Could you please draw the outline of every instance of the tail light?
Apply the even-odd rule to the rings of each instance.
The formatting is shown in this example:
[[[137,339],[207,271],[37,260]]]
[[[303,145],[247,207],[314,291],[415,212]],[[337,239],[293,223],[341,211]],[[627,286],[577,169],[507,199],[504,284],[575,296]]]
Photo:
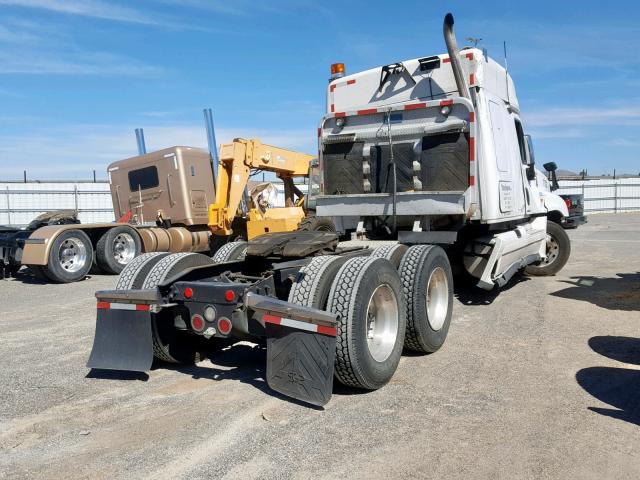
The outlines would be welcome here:
[[[201,315],[195,314],[191,317],[191,324],[194,330],[198,331],[202,331],[203,330],[205,325],[204,320]]]
[[[571,200],[569,198],[565,198],[564,201],[567,207],[567,209],[570,209],[571,207]]]
[[[224,317],[220,317],[217,323],[218,329],[219,332],[224,335],[228,335],[231,331],[232,327],[231,321],[228,318]]]
[[[333,80],[344,77],[345,75],[345,65],[342,63],[336,63],[331,65],[331,80]]]

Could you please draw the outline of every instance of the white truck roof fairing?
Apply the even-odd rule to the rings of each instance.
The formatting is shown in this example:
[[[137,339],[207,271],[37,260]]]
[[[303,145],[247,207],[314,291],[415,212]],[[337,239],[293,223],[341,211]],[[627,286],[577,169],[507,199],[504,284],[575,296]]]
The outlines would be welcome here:
[[[412,101],[445,99],[451,97],[458,97],[458,93],[449,57],[446,53],[435,56],[408,60],[401,63],[407,71],[389,75],[381,86],[384,66],[346,76],[331,82],[328,87],[327,96],[327,113],[333,113],[354,110],[364,107],[371,108],[392,105],[398,103]],[[461,62],[468,87],[478,87],[486,90],[510,105],[513,111],[520,111],[513,81],[502,66],[490,58],[486,57],[481,50],[473,48],[460,51]]]

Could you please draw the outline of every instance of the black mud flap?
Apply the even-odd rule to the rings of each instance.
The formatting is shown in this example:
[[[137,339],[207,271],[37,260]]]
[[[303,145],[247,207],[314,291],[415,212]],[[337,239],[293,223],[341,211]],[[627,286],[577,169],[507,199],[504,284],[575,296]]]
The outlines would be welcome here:
[[[332,393],[336,344],[335,329],[326,329],[326,334],[303,330],[279,324],[272,323],[267,320],[265,324],[267,336],[267,383],[274,390],[290,397],[318,406],[323,406],[330,400]]]
[[[151,312],[147,310],[135,310],[136,305],[128,305],[131,309],[119,309],[112,304],[111,308],[100,308],[100,303],[97,312],[96,327],[93,347],[87,364],[88,368],[145,372],[152,368],[153,354]]]

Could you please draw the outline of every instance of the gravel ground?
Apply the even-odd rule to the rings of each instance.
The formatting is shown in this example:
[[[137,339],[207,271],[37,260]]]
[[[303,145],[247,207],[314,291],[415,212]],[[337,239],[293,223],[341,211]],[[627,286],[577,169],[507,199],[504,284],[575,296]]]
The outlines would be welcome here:
[[[507,288],[494,295],[473,289],[458,289],[454,306],[454,318],[445,347],[430,356],[405,355],[391,383],[377,392],[363,393],[335,386],[333,400],[323,409],[312,409],[273,395],[263,381],[265,353],[249,344],[239,344],[195,368],[157,369],[147,374],[93,379],[85,365],[94,335],[95,290],[112,288],[116,277],[96,276],[73,285],[43,285],[25,273],[14,280],[0,282],[0,470],[0,478],[426,478],[640,478],[640,386],[640,215],[592,215],[587,225],[570,232],[574,249],[569,263],[558,276],[543,278],[516,277]]]

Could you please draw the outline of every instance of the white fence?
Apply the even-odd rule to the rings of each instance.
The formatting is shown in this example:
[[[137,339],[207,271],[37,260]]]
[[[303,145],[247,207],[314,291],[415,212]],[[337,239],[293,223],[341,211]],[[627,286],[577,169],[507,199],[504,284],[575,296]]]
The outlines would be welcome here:
[[[78,210],[80,220],[84,223],[114,221],[114,215],[108,182],[102,182],[34,182],[20,183],[10,182],[0,183],[0,225],[25,226],[36,216],[47,211],[63,209]],[[608,212],[621,212],[640,211],[640,178],[627,178],[625,179],[572,180],[561,180],[559,193],[583,193],[585,200],[585,213]],[[276,204],[284,205],[282,186],[277,184],[279,192]]]
[[[12,182],[0,183],[0,225],[24,227],[34,218],[42,213],[54,210],[69,209],[78,211],[78,216],[82,223],[105,222],[111,222],[115,220],[112,201],[108,182],[103,181],[96,182],[36,182],[18,183]],[[275,201],[275,206],[284,206],[284,189],[282,184],[275,183],[278,191]],[[306,186],[301,184],[300,189],[306,192]]]
[[[65,209],[77,210],[79,218],[83,223],[100,222],[110,222],[114,221],[113,207],[108,182],[70,182],[66,183],[28,182],[26,183],[0,183],[0,225],[25,226],[38,215],[47,211]]]
[[[569,180],[559,180],[560,188],[556,193],[565,194],[583,194],[585,203],[584,207],[586,213],[609,212],[616,213],[640,211],[640,178],[624,178],[620,179]]]

